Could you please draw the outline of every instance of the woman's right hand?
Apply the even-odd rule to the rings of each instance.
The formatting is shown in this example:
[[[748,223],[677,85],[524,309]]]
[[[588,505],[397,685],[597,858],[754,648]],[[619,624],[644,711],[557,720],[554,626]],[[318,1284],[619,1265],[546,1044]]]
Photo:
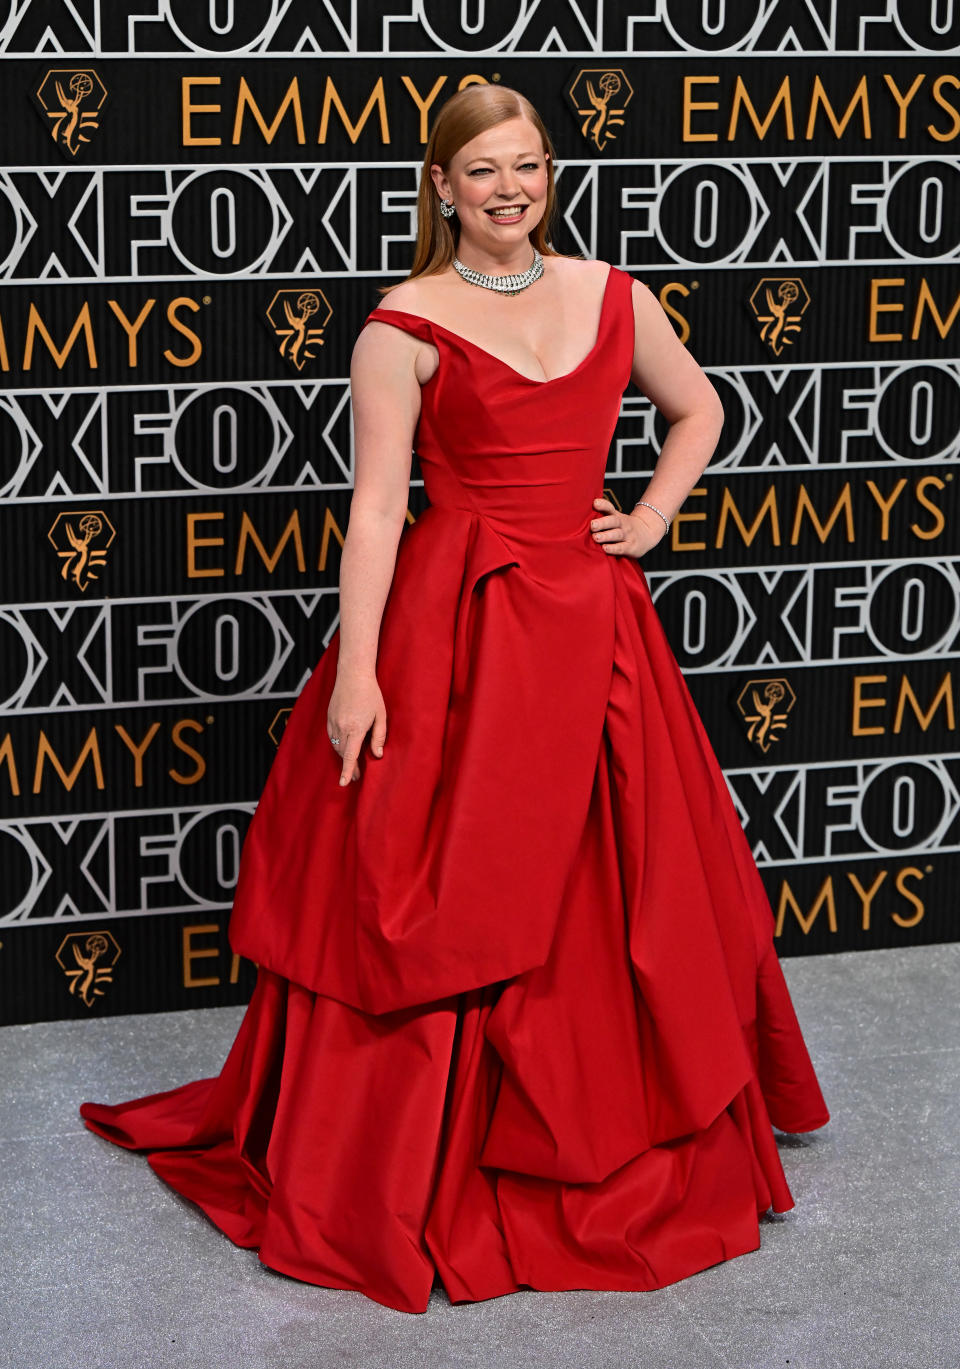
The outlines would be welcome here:
[[[365,736],[372,726],[371,747],[372,755],[382,757],[387,727],[385,702],[375,675],[368,672],[338,672],[328,709],[327,723],[328,739],[338,738],[336,749],[343,762],[339,783],[343,785],[361,778],[357,761]]]

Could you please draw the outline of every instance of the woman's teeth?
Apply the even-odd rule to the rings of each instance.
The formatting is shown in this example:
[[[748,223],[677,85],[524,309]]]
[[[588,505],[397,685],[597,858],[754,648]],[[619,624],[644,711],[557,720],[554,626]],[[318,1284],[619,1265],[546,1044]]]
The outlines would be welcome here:
[[[525,211],[525,206],[517,208],[513,208],[506,210],[490,210],[484,211],[491,217],[503,221],[512,221],[520,218]]]

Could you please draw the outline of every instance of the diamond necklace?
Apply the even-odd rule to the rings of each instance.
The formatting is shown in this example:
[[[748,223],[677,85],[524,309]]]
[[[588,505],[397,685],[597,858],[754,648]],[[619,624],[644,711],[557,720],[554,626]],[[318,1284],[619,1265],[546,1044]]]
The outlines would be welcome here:
[[[532,265],[519,274],[505,275],[491,275],[480,272],[466,266],[456,256],[453,262],[454,268],[465,281],[472,284],[482,286],[503,294],[514,295],[540,278],[543,273],[543,257],[534,246],[534,257]]]

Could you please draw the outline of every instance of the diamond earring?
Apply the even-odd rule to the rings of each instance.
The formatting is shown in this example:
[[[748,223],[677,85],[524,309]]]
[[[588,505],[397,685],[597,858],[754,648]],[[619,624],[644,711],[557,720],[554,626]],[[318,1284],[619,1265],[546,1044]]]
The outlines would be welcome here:
[[[455,207],[452,200],[450,202],[441,199],[440,204],[440,213],[446,218],[450,218],[455,212]]]

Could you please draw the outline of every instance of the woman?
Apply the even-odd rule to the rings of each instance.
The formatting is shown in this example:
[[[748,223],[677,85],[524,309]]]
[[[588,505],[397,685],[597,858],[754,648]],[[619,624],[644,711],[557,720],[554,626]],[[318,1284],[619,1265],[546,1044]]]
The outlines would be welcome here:
[[[424,1312],[436,1277],[454,1302],[531,1289],[653,1289],[760,1245],[758,1214],[794,1205],[771,1131],[819,1128],[829,1118],[774,951],[770,908],[723,777],[652,605],[639,558],[658,541],[712,454],[722,419],[716,395],[647,290],[616,267],[559,256],[546,240],[554,200],[553,147],[534,108],[515,90],[472,86],[440,110],[426,152],[412,275],[365,321],[352,358],[357,475],[341,569],[341,625],[296,703],[246,840],[230,930],[232,947],[260,965],[256,989],[221,1076],[121,1105],[83,1105],[86,1124],[118,1144],[149,1150],[152,1168],[270,1267],[319,1285],[356,1289],[393,1308]],[[598,495],[623,391],[633,378],[671,423],[645,497],[626,515]],[[416,444],[430,506],[411,528],[404,526],[412,445]]]

